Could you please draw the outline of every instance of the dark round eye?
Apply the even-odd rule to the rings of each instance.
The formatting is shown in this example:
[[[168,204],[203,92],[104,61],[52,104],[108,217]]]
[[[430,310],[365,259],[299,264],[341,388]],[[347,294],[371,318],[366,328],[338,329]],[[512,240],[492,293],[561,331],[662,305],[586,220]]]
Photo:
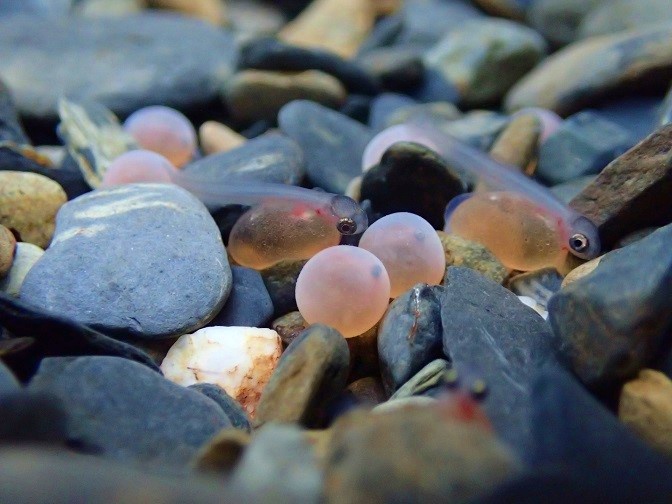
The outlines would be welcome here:
[[[588,238],[584,235],[580,233],[575,233],[577,234],[572,235],[569,241],[569,244],[572,249],[577,252],[583,252],[587,250],[589,246],[589,242]]]
[[[340,219],[337,223],[337,229],[341,234],[346,235],[351,235],[355,233],[357,228],[355,221],[353,219],[346,217]]]

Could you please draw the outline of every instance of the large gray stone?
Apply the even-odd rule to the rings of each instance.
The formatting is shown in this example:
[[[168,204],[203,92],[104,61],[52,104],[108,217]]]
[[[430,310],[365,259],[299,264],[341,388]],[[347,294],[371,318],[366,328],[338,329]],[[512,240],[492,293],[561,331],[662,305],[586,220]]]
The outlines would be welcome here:
[[[202,204],[185,190],[173,185],[138,184],[91,192],[66,204],[58,214],[55,235],[51,246],[27,274],[21,289],[21,299],[112,335],[159,339],[191,332],[203,326],[221,309],[231,289],[231,272],[218,228]]]
[[[12,91],[20,113],[26,117],[51,122],[57,119],[57,101],[62,95],[77,101],[88,100],[98,101],[124,117],[142,106],[158,103],[182,109],[195,109],[216,100],[221,84],[232,72],[238,54],[233,39],[228,33],[187,17],[162,13],[153,13],[133,16],[90,19],[78,17],[51,17],[13,16],[0,18],[0,74]]]

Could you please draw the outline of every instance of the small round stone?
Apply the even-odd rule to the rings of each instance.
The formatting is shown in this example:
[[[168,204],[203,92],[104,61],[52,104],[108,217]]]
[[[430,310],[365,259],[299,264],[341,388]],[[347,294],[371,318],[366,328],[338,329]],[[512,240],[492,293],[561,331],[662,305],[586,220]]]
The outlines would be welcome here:
[[[9,229],[0,224],[0,278],[4,277],[10,270],[13,264],[16,245],[16,239]]]
[[[182,167],[191,160],[196,150],[197,139],[195,130],[192,124],[183,114],[176,110],[165,106],[150,106],[139,109],[128,117],[124,124],[124,129],[131,134],[142,148],[150,150],[165,156],[176,167]]]
[[[134,150],[125,153],[116,158],[109,166],[103,177],[101,184],[101,188],[105,188],[124,184],[148,182],[157,183],[171,183],[170,173],[176,169],[164,156],[148,150]]]
[[[563,122],[563,118],[553,111],[551,110],[538,107],[528,107],[520,110],[513,114],[513,117],[517,117],[523,115],[533,115],[537,117],[541,124],[541,130],[538,141],[539,145],[543,144],[549,137],[559,129]]]
[[[299,275],[296,285],[296,301],[300,312],[308,323],[320,323],[336,328],[344,337],[352,337],[363,333],[375,325],[382,317],[388,305],[390,294],[390,281],[384,265],[377,257],[368,251],[358,247],[340,245],[325,249],[314,256],[307,262]]]
[[[427,221],[416,214],[405,212],[398,212],[386,216],[373,223],[363,234],[359,244],[361,248],[368,250],[381,260],[386,269],[390,279],[391,289],[391,297],[395,298],[418,283],[423,283],[435,285],[440,283],[444,275],[446,262],[445,255],[441,241],[437,233]]]

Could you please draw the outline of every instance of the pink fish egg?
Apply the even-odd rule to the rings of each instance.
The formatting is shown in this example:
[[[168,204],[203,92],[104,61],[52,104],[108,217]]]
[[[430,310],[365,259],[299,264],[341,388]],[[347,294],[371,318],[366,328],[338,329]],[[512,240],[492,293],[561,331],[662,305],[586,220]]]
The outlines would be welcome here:
[[[301,314],[308,323],[322,323],[337,329],[345,337],[357,336],[372,328],[383,316],[388,306],[390,294],[390,281],[384,265],[377,257],[367,250],[355,246],[339,245],[322,250],[310,259],[302,269],[297,280],[295,294],[298,307]]]
[[[146,150],[134,150],[125,153],[117,157],[109,166],[105,173],[101,184],[101,188],[111,187],[112,186],[133,183],[149,182],[156,183],[170,183],[171,179],[170,174],[176,170],[169,160],[157,153]]]
[[[391,297],[395,298],[418,283],[426,283],[432,285],[439,284],[444,276],[446,263],[445,254],[440,240],[435,230],[424,218],[412,213],[400,212],[388,215],[371,224],[363,234],[359,243],[360,247],[369,251],[379,258],[384,265],[389,275],[391,287]]]
[[[141,147],[158,153],[166,157],[176,167],[180,168],[191,160],[196,150],[197,138],[194,127],[183,114],[172,108],[161,106],[149,106],[138,110],[129,116],[124,123],[124,129],[133,136]]]

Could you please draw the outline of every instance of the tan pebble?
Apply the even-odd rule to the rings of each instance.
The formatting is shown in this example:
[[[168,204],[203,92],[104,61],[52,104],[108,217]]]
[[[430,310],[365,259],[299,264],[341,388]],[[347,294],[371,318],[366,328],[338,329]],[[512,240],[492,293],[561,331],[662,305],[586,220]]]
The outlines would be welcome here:
[[[56,167],[60,166],[63,162],[66,156],[67,152],[66,148],[62,146],[39,146],[35,147],[35,151],[40,155],[48,158],[52,165]]]
[[[199,139],[201,148],[206,155],[229,151],[245,143],[246,138],[224,124],[214,121],[207,121],[200,126],[199,131]]]
[[[368,0],[314,0],[299,16],[285,26],[279,33],[279,38],[285,42],[299,46],[319,48],[333,52],[343,57],[348,58],[354,56],[357,51],[372,29],[375,21],[376,11],[372,2]]]
[[[450,266],[461,266],[470,268],[479,272],[494,281],[501,284],[507,277],[508,271],[502,264],[487,248],[482,245],[442,231],[437,231],[446,255],[446,269]]]
[[[46,248],[51,241],[54,231],[56,214],[62,205],[66,203],[67,197],[62,187],[56,182],[42,175],[26,172],[2,171],[0,175],[0,224],[14,230],[19,233],[21,241],[32,243],[42,248]]]
[[[629,382],[624,386],[621,394],[618,413],[620,419],[653,447],[669,456],[672,456],[672,381],[665,375],[658,371],[645,369],[639,372],[639,377]]]
[[[346,188],[345,195],[359,202],[361,198],[362,176],[357,176],[351,180]]]
[[[561,287],[564,288],[576,281],[588,275],[597,267],[603,256],[600,256],[582,264],[568,272],[562,282]]]
[[[227,83],[223,94],[227,107],[234,118],[243,121],[252,121],[264,119],[271,120],[275,119],[280,108],[291,101],[301,99],[313,101],[334,109],[345,101],[347,93],[340,81],[331,75],[315,70],[311,70],[295,73],[258,70],[243,70],[234,75]]]
[[[11,269],[14,259],[14,255],[16,247],[16,240],[11,231],[4,226],[0,225],[0,278],[4,277]]]
[[[250,434],[242,430],[233,428],[225,428],[216,435],[200,452],[196,457],[195,462],[195,467],[199,470],[205,472],[212,472],[222,474],[229,474],[235,467],[251,440]]]
[[[525,114],[514,118],[499,136],[490,150],[490,156],[499,161],[508,165],[515,166],[521,171],[525,170],[532,162],[536,156],[536,152],[539,136],[541,132],[541,124],[538,118],[532,114]]]
[[[186,15],[195,17],[215,25],[223,25],[226,21],[226,17],[225,4],[220,0],[147,0],[150,7],[177,11]]]
[[[184,386],[200,383],[212,383],[220,386],[233,398],[239,402],[250,416],[254,418],[261,394],[276,366],[282,351],[282,343],[277,333],[269,329],[244,327],[229,327],[215,326],[201,329],[197,332],[180,337],[168,352],[161,365],[161,369],[167,379]]]
[[[16,250],[13,263],[5,277],[0,280],[0,291],[5,293],[13,297],[19,297],[20,289],[25,277],[32,267],[43,254],[44,250],[37,246],[30,243],[22,242],[16,244]],[[0,229],[6,229],[1,225]],[[0,249],[3,247],[0,242]]]

